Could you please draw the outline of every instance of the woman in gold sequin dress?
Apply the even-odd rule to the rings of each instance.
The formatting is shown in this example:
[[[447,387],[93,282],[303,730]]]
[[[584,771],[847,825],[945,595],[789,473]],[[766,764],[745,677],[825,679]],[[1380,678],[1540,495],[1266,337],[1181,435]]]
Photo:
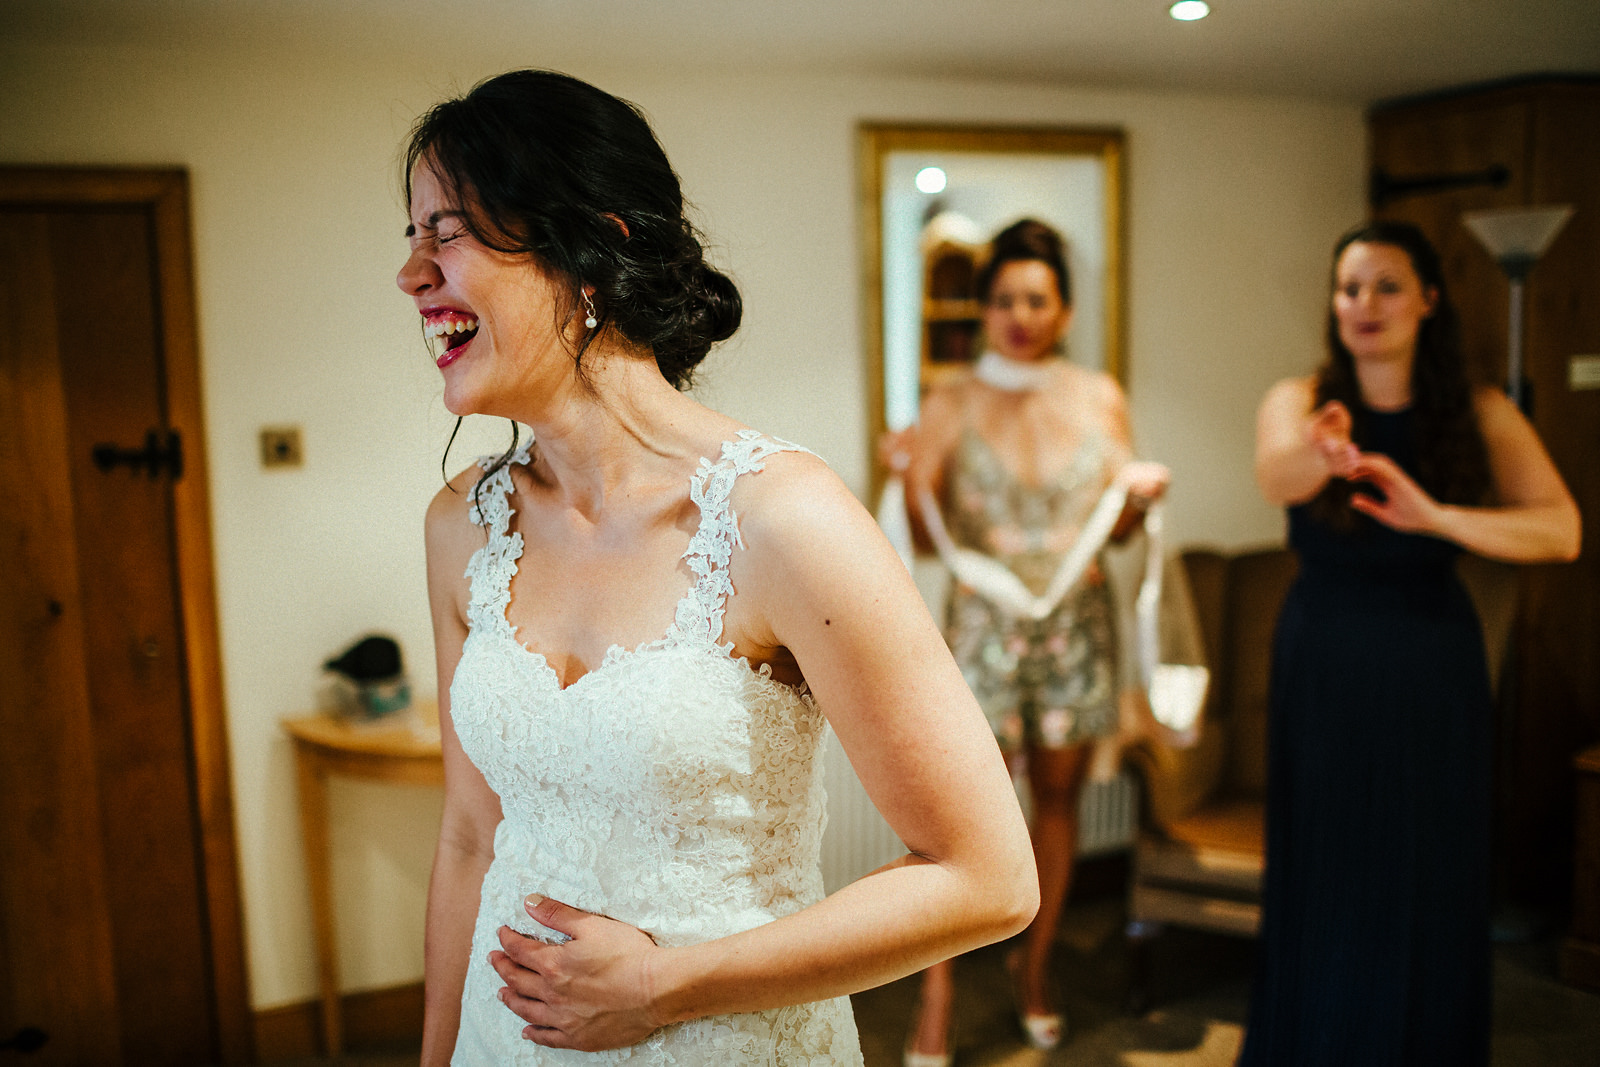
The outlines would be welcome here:
[[[1072,316],[1069,275],[1060,235],[1042,222],[1023,220],[998,233],[977,279],[988,345],[972,372],[929,391],[917,427],[883,439],[883,461],[905,474],[909,499],[935,499],[954,542],[1003,562],[1035,595],[1041,594],[1111,481],[1132,457],[1126,398],[1113,378],[1054,357]],[[1103,574],[1098,566],[1043,620],[1019,619],[960,582],[951,590],[945,638],[1014,768],[1026,767],[1034,807],[1033,844],[1040,877],[1041,907],[1020,948],[1008,961],[1019,1019],[1030,1045],[1053,1049],[1063,1037],[1063,1019],[1051,996],[1048,974],[1059,911],[1070,883],[1077,833],[1077,806],[1095,740],[1116,732],[1119,688],[1114,614]],[[948,961],[925,970],[921,1009],[906,1046],[906,1067],[938,1067],[949,1062],[953,967]],[[1128,506],[1113,537],[1125,535],[1140,521],[1144,507],[1165,490],[1169,473],[1157,463],[1134,464]]]

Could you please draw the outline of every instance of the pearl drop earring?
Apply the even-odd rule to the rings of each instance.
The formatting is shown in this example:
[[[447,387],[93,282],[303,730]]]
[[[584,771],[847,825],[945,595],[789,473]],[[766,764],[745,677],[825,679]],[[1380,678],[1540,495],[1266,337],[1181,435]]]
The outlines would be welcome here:
[[[587,314],[583,324],[589,329],[594,329],[598,323],[595,307],[588,292],[580,288],[580,294],[586,308]]]

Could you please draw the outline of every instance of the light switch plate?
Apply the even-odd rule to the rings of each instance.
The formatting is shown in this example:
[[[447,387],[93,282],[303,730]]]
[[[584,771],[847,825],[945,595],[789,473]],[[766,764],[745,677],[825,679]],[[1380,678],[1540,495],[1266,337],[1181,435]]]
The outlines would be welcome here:
[[[1569,388],[1574,391],[1593,389],[1600,389],[1600,354],[1573,355],[1569,360]]]
[[[260,432],[260,448],[262,468],[297,468],[303,466],[303,456],[300,427],[296,426],[280,427],[263,427]]]

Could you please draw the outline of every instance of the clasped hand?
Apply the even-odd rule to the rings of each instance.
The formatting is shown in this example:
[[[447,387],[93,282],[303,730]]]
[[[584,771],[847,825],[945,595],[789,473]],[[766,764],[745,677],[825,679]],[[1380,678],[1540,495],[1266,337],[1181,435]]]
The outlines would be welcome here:
[[[1312,413],[1306,428],[1307,441],[1324,457],[1330,476],[1361,484],[1377,491],[1377,496],[1359,490],[1352,495],[1349,506],[1392,528],[1404,532],[1432,533],[1438,528],[1441,509],[1439,503],[1385,454],[1362,452],[1351,440],[1352,419],[1346,406],[1337,401],[1328,401]]]
[[[521,1036],[546,1047],[598,1051],[637,1044],[664,1023],[654,1016],[650,959],[659,950],[649,935],[625,923],[534,895],[525,900],[526,910],[536,921],[571,938],[563,944],[549,943],[526,936],[506,926],[497,931],[503,951],[490,952],[488,961],[506,984],[498,993],[506,1007],[528,1024]]]
[[[1307,440],[1323,458],[1332,477],[1349,478],[1356,462],[1361,453],[1351,438],[1352,418],[1347,407],[1337,400],[1330,400],[1314,410],[1306,424],[1305,434]]]
[[[1357,455],[1346,478],[1377,490],[1382,499],[1358,490],[1349,498],[1351,507],[1398,531],[1413,533],[1434,533],[1438,531],[1441,508],[1438,502],[1387,455],[1361,452]]]

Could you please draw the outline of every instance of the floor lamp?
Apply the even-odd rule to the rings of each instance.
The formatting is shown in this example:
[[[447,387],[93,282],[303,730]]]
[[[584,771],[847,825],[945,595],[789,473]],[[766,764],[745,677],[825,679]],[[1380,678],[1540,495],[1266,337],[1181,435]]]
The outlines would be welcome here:
[[[1509,279],[1509,331],[1506,394],[1519,409],[1527,412],[1523,376],[1524,296],[1526,277],[1574,211],[1567,205],[1538,208],[1517,208],[1464,213],[1463,223],[1486,248]],[[1496,942],[1527,942],[1543,927],[1543,918],[1502,900],[1495,905],[1491,936]],[[1496,763],[1504,761],[1512,730],[1507,709],[1502,709],[1497,718]]]
[[[1519,409],[1524,409],[1523,352],[1524,289],[1527,275],[1574,212],[1570,206],[1560,205],[1550,207],[1505,209],[1470,212],[1463,215],[1463,222],[1491,254],[1508,278],[1510,291],[1508,356],[1506,392]]]

